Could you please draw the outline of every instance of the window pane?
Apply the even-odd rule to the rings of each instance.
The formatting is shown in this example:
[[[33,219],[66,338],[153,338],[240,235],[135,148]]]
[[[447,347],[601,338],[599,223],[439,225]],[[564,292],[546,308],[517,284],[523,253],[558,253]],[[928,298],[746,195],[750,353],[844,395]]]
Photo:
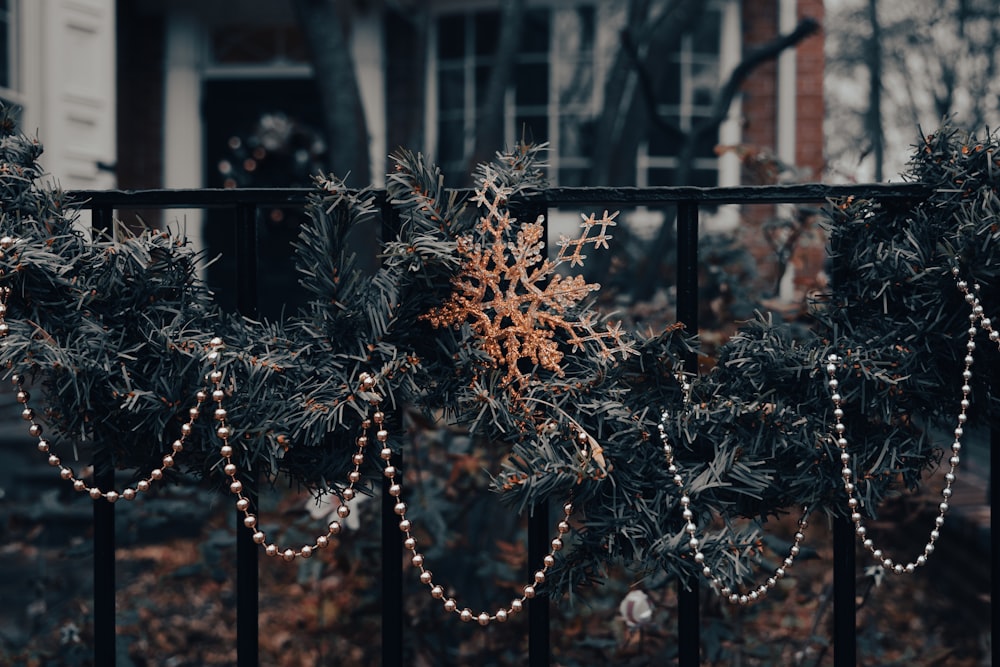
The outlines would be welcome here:
[[[10,27],[7,20],[7,15],[0,17],[0,87],[7,88],[11,85],[10,69],[11,65],[9,57],[11,48],[10,37]]]
[[[694,169],[689,172],[689,185],[701,187],[714,187],[718,185],[718,171],[713,169]]]
[[[464,97],[465,93],[464,84],[464,73],[460,70],[448,69],[446,70],[439,70],[438,87],[438,105],[440,111],[447,111],[462,110],[464,107]]]
[[[681,97],[681,71],[680,64],[675,58],[671,58],[661,69],[660,89],[660,93],[658,101],[662,104],[668,104],[675,105],[680,103]]]
[[[573,9],[564,9],[554,10],[552,20],[555,26],[553,34],[556,52],[559,58],[564,59],[577,57],[582,53],[590,53],[594,46],[594,12],[593,7],[586,6]]]
[[[480,65],[475,68],[475,105],[477,109],[481,108],[485,103],[488,90],[490,77],[492,70],[492,66],[486,65]]]
[[[499,35],[501,28],[501,20],[499,11],[485,11],[476,14],[474,18],[475,26],[475,54],[481,56],[491,56],[495,54],[498,48],[499,39]]]
[[[520,106],[533,105],[548,105],[548,92],[549,70],[548,64],[544,63],[537,64],[521,64],[516,67],[515,81],[516,89],[516,104]]]
[[[560,120],[560,125],[558,145],[559,155],[565,157],[591,157],[594,143],[593,136],[594,124],[592,120],[577,116],[562,116]]]
[[[651,127],[648,136],[648,151],[649,155],[658,156],[675,156],[679,151],[679,145],[680,137],[676,134],[672,132],[668,132],[658,127]],[[667,115],[664,119],[675,127],[679,127],[680,120],[678,116],[674,115]]]
[[[697,106],[707,106],[711,105],[719,86],[719,82],[718,65],[716,61],[711,63],[692,63],[692,72],[693,102]]]
[[[461,161],[464,156],[464,121],[443,121],[438,123],[437,158],[438,163]]]
[[[538,116],[520,115],[516,118],[515,125],[516,139],[523,139],[527,142],[532,143],[540,143],[548,141],[548,120],[546,116]]]
[[[721,30],[721,17],[718,9],[707,9],[704,14],[693,36],[692,43],[693,53],[702,54],[717,58],[720,52]]]
[[[558,72],[558,79],[556,83],[558,90],[558,101],[561,106],[578,105],[585,105],[589,103],[592,97],[593,87],[593,63],[590,61],[562,62]]]
[[[563,187],[582,187],[588,185],[588,170],[584,168],[561,168],[559,171],[559,177],[558,186]]]
[[[650,168],[648,171],[647,181],[649,186],[670,186],[674,185],[675,170],[672,168]]]
[[[522,53],[538,53],[547,54],[549,50],[550,18],[550,12],[544,9],[526,10],[524,17],[520,49]]]
[[[465,15],[445,15],[438,20],[437,43],[437,51],[439,59],[455,59],[462,58],[465,53]]]

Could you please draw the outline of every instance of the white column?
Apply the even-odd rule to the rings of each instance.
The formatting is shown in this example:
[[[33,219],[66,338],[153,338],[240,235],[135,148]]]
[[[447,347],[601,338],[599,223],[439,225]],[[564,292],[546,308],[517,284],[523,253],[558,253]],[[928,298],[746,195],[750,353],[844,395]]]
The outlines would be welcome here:
[[[371,170],[371,183],[376,187],[384,187],[387,155],[384,50],[383,46],[384,38],[381,12],[372,10],[359,13],[352,24],[352,56],[362,104],[369,135],[369,150]]]
[[[202,27],[194,16],[185,12],[170,12],[166,19],[163,134],[163,185],[167,188],[199,188],[204,186],[203,160],[204,130],[200,112],[202,85]],[[202,231],[203,211],[193,210],[164,210],[164,223],[178,222],[196,250],[203,249]]]

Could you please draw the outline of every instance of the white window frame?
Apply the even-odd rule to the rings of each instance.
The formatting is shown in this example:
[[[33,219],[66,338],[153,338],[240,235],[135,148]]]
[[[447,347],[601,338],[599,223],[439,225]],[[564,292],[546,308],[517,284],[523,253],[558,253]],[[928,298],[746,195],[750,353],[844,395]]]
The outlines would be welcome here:
[[[567,66],[567,62],[556,57],[555,21],[550,21],[548,52],[522,56],[515,65],[536,62],[550,65],[546,105],[516,105],[516,88],[509,86],[504,101],[504,144],[510,147],[521,139],[521,130],[517,125],[517,115],[544,115],[547,120],[547,136],[554,149],[546,157],[550,183],[557,186],[560,168],[588,168],[591,163],[590,158],[559,155],[560,117],[577,115],[594,117],[598,108],[605,64],[601,62],[598,41],[604,3],[597,0],[570,2],[563,0],[526,2],[526,10],[545,10],[552,12],[586,6],[593,8],[595,28],[595,42],[589,51],[594,81],[586,101],[569,107],[560,107],[558,86],[560,69]],[[439,72],[444,68],[462,71],[464,86],[461,111],[450,111],[444,120],[454,114],[454,120],[463,119],[463,155],[469,156],[474,148],[474,129],[477,112],[475,96],[475,69],[484,61],[466,55],[460,64],[441,64],[438,57],[438,21],[443,15],[460,14],[465,22],[463,51],[467,54],[474,52],[474,29],[473,16],[479,12],[499,9],[497,2],[440,2],[433,7],[428,40],[428,78],[425,101],[425,134],[428,154],[435,162],[440,162],[438,154],[438,128],[443,116],[438,107]]]
[[[720,47],[718,59],[718,87],[722,85],[739,62],[741,50],[741,27],[740,4],[738,0],[712,0],[709,6],[720,13]],[[683,37],[679,56],[681,91],[679,105],[660,105],[657,110],[662,114],[675,115],[679,120],[680,130],[687,132],[691,130],[693,119],[701,117],[710,110],[693,104],[694,88],[691,67],[702,59],[693,52],[692,36],[686,33]],[[717,186],[733,186],[739,184],[740,176],[739,162],[735,155],[728,153],[722,156],[711,158],[702,157],[694,158],[691,166],[692,170],[714,170],[718,173]],[[637,187],[649,187],[649,169],[676,169],[678,165],[677,156],[650,155],[648,142],[641,142],[637,154]],[[732,105],[726,120],[720,126],[718,140],[719,144],[732,145],[740,141],[739,119],[740,106],[737,98]],[[695,111],[703,112],[696,116]]]

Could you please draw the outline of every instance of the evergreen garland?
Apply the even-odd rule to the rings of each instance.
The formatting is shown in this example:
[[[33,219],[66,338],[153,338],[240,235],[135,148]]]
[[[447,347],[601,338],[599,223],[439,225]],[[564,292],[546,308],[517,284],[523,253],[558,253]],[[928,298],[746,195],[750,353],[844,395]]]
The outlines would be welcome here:
[[[573,548],[566,550],[547,583],[559,592],[598,577],[612,563],[689,579],[699,574],[690,553],[677,493],[657,435],[661,412],[700,527],[713,526],[700,547],[719,573],[736,581],[752,577],[761,525],[773,516],[805,507],[834,516],[846,512],[823,363],[832,351],[850,361],[841,386],[864,514],[873,515],[890,487],[915,487],[941,454],[927,433],[956,414],[968,311],[950,271],[982,284],[986,312],[1000,316],[996,251],[1000,237],[999,165],[997,137],[974,138],[945,127],[918,147],[908,176],[933,188],[930,198],[908,205],[849,199],[829,206],[834,289],[813,305],[816,326],[803,333],[760,314],[724,345],[714,370],[694,380],[692,407],[685,411],[675,374],[696,343],[674,326],[647,336],[623,331],[612,354],[598,338],[581,338],[571,326],[547,331],[562,356],[556,368],[525,356],[507,369],[496,363],[469,322],[436,328],[426,315],[447,302],[470,261],[469,249],[495,243],[524,252],[523,223],[532,221],[529,196],[544,186],[537,146],[520,146],[476,170],[476,189],[503,191],[501,206],[515,221],[501,238],[483,231],[484,207],[445,187],[443,174],[420,155],[400,150],[385,193],[393,215],[381,241],[381,265],[373,273],[361,270],[346,240],[351,230],[377,222],[376,192],[348,190],[335,176],[319,176],[295,250],[300,282],[311,298],[305,308],[280,322],[257,322],[220,311],[198,276],[199,258],[179,236],[159,231],[89,238],[61,193],[40,185],[39,142],[17,134],[7,116],[0,141],[0,233],[15,239],[0,259],[3,284],[12,287],[4,349],[10,372],[23,374],[44,390],[45,422],[66,442],[92,442],[96,459],[130,471],[154,468],[181,425],[209,366],[204,358],[211,337],[222,336],[227,346],[221,361],[239,469],[272,480],[283,474],[317,494],[341,491],[366,401],[359,379],[364,372],[374,373],[393,421],[390,444],[405,453],[419,438],[414,423],[446,424],[508,453],[489,484],[516,513],[571,498],[578,509]],[[171,474],[188,471],[223,483],[215,439],[203,419]],[[561,317],[603,331],[615,324],[585,298],[566,305]],[[380,479],[377,455],[363,469],[369,480]],[[986,373],[978,373],[974,394],[983,397]],[[995,348],[976,365],[996,364]]]

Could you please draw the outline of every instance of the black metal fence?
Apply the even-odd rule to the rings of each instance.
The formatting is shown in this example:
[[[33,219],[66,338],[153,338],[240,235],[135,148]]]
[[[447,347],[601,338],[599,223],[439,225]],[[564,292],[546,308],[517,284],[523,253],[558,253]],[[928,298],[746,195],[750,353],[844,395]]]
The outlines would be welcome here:
[[[692,331],[698,330],[699,294],[699,207],[727,204],[778,204],[815,203],[848,196],[886,201],[918,201],[929,194],[925,185],[913,183],[836,186],[818,184],[716,188],[673,187],[653,188],[557,188],[543,191],[535,202],[543,214],[551,207],[598,205],[604,207],[675,207],[677,219],[677,318]],[[109,228],[116,209],[216,209],[230,212],[235,222],[232,251],[236,264],[236,306],[243,315],[256,315],[258,298],[257,231],[258,212],[264,207],[303,207],[310,189],[247,189],[225,190],[193,190],[81,191],[70,193],[71,199],[92,212],[94,226]],[[115,505],[100,501],[94,503],[94,665],[116,665],[115,572]],[[833,646],[835,667],[856,665],[856,591],[855,538],[852,524],[847,519],[834,523]],[[259,666],[258,632],[258,547],[251,539],[252,531],[237,521],[237,666]],[[382,666],[401,667],[403,663],[403,568],[382,567]],[[694,667],[700,664],[699,591],[680,588],[678,594],[679,667]],[[529,601],[527,665],[534,667],[550,665],[549,602],[543,596]],[[395,501],[384,489],[382,508],[382,563],[402,563],[402,546],[392,508]],[[536,508],[528,526],[529,562],[539,562],[548,550],[548,516]],[[383,192],[378,194],[384,227],[391,228],[394,213]],[[1000,447],[1000,432],[995,428],[990,435],[992,451]],[[997,577],[991,576],[991,599],[997,599]],[[113,479],[95,479],[97,486],[111,487]],[[991,524],[991,549],[996,554],[996,532]],[[990,481],[998,461],[995,454],[991,458]],[[97,465],[96,470],[107,469],[106,475],[114,477],[110,467]]]

